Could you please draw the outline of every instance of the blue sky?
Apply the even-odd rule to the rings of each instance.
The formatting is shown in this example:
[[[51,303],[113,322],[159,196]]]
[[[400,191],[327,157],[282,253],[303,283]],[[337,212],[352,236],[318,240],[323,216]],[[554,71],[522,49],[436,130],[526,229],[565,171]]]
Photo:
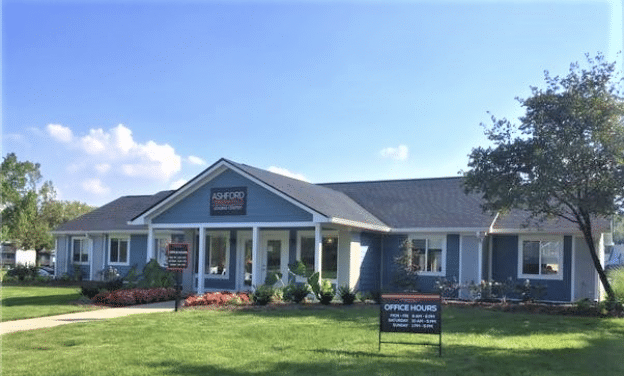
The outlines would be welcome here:
[[[489,123],[489,113],[514,120],[523,113],[514,97],[528,97],[531,86],[543,86],[543,70],[565,76],[571,62],[584,60],[584,54],[602,52],[613,62],[622,46],[622,5],[620,1],[361,1],[183,1],[112,1],[60,2],[3,0],[2,10],[2,156],[14,151],[20,160],[39,162],[45,179],[53,182],[61,199],[101,205],[121,195],[148,194],[177,187],[222,157],[319,183],[324,182],[454,176],[467,165],[469,150],[486,142],[480,122]]]

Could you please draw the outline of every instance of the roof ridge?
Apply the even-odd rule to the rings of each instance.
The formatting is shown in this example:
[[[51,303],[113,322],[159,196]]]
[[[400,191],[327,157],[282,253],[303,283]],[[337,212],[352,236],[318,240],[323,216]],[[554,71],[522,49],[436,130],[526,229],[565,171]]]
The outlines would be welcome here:
[[[360,184],[377,183],[385,183],[400,182],[423,181],[446,180],[455,180],[462,179],[464,176],[459,176],[455,177],[442,177],[420,178],[398,179],[372,180],[369,180],[342,182],[312,183],[323,186],[332,185]]]

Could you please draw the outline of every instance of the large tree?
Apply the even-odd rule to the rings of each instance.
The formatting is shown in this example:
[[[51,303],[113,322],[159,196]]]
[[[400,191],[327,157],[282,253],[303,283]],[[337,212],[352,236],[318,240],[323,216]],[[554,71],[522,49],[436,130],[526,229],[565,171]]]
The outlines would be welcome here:
[[[57,201],[54,187],[50,181],[41,182],[40,164],[27,161],[19,161],[14,153],[8,153],[0,166],[0,173],[2,192],[1,204],[2,218],[1,237],[3,241],[11,241],[21,248],[28,249],[33,249],[38,252],[44,249],[52,249],[54,245],[50,230],[67,221],[94,209],[81,202]]]
[[[613,291],[598,257],[592,224],[599,217],[610,218],[624,209],[624,103],[621,90],[622,79],[617,79],[615,64],[607,62],[601,53],[594,58],[586,55],[589,68],[583,68],[577,63],[572,64],[566,77],[552,77],[545,71],[546,89],[531,87],[532,95],[526,99],[516,98],[526,111],[519,124],[493,117],[491,126],[483,125],[492,146],[474,148],[469,156],[469,170],[464,173],[466,191],[481,193],[484,199],[484,211],[497,212],[519,209],[529,211],[530,218],[540,221],[556,218],[567,220],[577,225],[584,237],[600,280],[609,298],[613,298]]]

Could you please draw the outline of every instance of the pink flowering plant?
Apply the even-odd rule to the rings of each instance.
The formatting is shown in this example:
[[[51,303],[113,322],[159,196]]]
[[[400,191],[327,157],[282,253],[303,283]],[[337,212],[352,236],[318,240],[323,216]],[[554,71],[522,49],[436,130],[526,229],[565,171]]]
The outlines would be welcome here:
[[[186,298],[183,304],[188,307],[193,306],[217,306],[234,305],[238,306],[251,304],[248,293],[234,293],[225,291],[223,292],[209,292],[202,295],[193,295]]]

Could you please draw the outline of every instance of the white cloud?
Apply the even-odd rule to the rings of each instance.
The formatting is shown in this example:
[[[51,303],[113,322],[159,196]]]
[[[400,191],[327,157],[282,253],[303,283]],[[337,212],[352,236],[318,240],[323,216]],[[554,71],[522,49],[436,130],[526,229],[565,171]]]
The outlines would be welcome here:
[[[187,181],[186,179],[180,179],[175,181],[170,184],[170,189],[176,190],[188,182]]]
[[[109,145],[110,135],[106,133],[101,129],[90,129],[89,135],[85,136],[80,139],[80,145],[84,151],[88,153],[93,155],[100,154],[106,151]]]
[[[175,149],[167,144],[159,144],[151,140],[144,143],[137,143],[133,138],[132,131],[122,124],[106,131],[101,128],[91,129],[87,135],[80,137],[74,146],[91,156],[91,160],[96,164],[95,168],[99,173],[104,173],[110,170],[120,171],[124,175],[132,177],[143,177],[156,180],[167,181],[176,173],[181,170],[182,158],[176,154]],[[58,141],[67,143],[74,138],[73,134],[70,128],[60,125],[50,124],[47,128],[49,134]],[[204,162],[199,158],[193,157],[192,163]]]
[[[73,134],[70,128],[59,124],[48,124],[46,128],[49,135],[56,140],[60,142],[66,143],[70,143],[73,139]]]
[[[407,159],[409,154],[409,148],[405,145],[400,145],[396,148],[390,147],[385,148],[380,151],[380,155],[384,158],[390,158],[399,161],[403,161]]]
[[[96,165],[95,166],[95,170],[101,174],[105,174],[106,173],[111,169],[111,165],[107,163],[101,163]]]
[[[282,168],[274,166],[269,166],[268,171],[285,176],[299,180],[307,182],[309,182],[309,181],[304,175],[300,174],[294,173],[284,168]]]
[[[206,161],[199,157],[193,156],[189,156],[187,159],[188,162],[194,165],[206,165],[207,163]]]
[[[103,184],[101,180],[96,178],[91,178],[93,179],[88,179],[82,182],[82,187],[85,191],[98,195],[104,195],[109,193],[110,192],[110,188],[103,185]]]

